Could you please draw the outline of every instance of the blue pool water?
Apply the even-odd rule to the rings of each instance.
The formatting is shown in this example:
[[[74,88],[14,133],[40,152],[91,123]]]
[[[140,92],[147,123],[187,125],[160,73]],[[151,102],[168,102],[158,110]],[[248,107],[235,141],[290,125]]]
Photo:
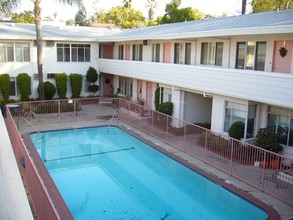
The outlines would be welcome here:
[[[229,191],[156,150],[120,129],[115,127],[95,127],[60,131],[44,132],[42,137],[38,134],[31,134],[30,136],[57,187],[75,219],[127,219],[140,220],[155,219],[159,220],[184,219],[251,219],[264,219],[268,217],[265,211]]]

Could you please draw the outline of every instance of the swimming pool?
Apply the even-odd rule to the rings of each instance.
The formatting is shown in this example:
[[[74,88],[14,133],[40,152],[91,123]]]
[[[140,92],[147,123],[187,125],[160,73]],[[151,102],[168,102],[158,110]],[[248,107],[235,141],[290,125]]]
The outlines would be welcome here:
[[[30,137],[56,185],[75,219],[163,219],[167,220],[176,219],[265,219],[269,216],[264,210],[199,174],[120,129],[116,127],[95,127],[68,130],[44,132],[41,135],[37,133],[31,134]]]

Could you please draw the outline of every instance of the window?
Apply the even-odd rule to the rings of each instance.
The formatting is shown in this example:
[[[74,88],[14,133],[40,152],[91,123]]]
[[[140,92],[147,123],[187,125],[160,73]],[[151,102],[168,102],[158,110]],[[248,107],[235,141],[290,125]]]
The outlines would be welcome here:
[[[183,44],[181,43],[175,43],[174,46],[174,63],[178,64],[183,63]]]
[[[0,62],[14,62],[12,61],[21,62],[29,62],[30,60],[30,44],[28,43],[0,43]]]
[[[238,69],[242,69],[255,70],[264,71],[265,64],[266,48],[266,42],[239,42],[237,43],[236,62],[236,68]]]
[[[232,124],[237,121],[241,121],[241,122],[245,123],[246,119],[246,105],[236,103],[232,102],[226,101],[225,106],[225,112],[224,131],[227,132],[228,132]]]
[[[47,73],[47,79],[55,79],[55,73]]]
[[[124,45],[119,45],[118,50],[118,59],[120,60],[124,60]]]
[[[273,133],[276,133],[278,138],[278,142],[281,144],[289,146],[293,146],[293,111],[288,109],[277,108],[277,107],[270,106],[268,111],[267,122],[267,130]]]
[[[191,43],[186,43],[185,46],[185,64],[190,65],[191,63]]]
[[[57,44],[57,61],[60,62],[90,62],[91,48],[89,44]]]
[[[89,62],[90,60],[90,45],[78,44],[72,44],[71,46],[72,62]]]
[[[57,61],[60,62],[70,62],[70,44],[57,44]]]
[[[125,95],[131,97],[133,96],[132,92],[133,88],[133,80],[130,78],[123,77],[119,77],[119,85],[120,93]]]
[[[201,44],[201,64],[206,65],[211,65],[222,66],[223,54],[223,42],[206,42]]]
[[[160,44],[153,44],[152,47],[152,62],[160,62]]]
[[[137,45],[133,45],[132,56],[132,60],[138,61],[142,61],[143,47],[143,45],[141,44]]]
[[[10,77],[10,96],[16,96],[17,94],[16,78],[17,77]]]

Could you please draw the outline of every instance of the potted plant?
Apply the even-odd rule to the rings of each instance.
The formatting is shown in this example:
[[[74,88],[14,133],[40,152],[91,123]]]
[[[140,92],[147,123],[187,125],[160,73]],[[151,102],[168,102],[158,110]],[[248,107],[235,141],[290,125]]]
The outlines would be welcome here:
[[[271,132],[269,132],[267,128],[260,128],[258,132],[256,138],[256,146],[258,146],[264,149],[272,152],[277,153],[281,152],[283,149],[282,144],[281,146],[278,142],[277,135]],[[265,158],[264,161],[261,162],[261,166],[264,168],[271,168],[276,169],[274,168],[279,168],[280,162],[277,156],[275,155],[273,155],[273,156],[269,158]]]

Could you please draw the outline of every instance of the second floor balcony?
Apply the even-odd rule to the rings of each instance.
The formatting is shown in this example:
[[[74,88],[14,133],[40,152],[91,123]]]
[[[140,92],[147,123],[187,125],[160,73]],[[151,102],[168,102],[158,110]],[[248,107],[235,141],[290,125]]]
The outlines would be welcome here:
[[[207,93],[215,95],[220,95],[233,97],[273,105],[282,106],[288,108],[293,108],[293,75],[288,74],[246,70],[198,66],[174,64],[149,62],[106,59],[97,59],[97,65],[100,72],[121,76],[149,81],[173,86],[179,89],[193,90],[199,92]]]

